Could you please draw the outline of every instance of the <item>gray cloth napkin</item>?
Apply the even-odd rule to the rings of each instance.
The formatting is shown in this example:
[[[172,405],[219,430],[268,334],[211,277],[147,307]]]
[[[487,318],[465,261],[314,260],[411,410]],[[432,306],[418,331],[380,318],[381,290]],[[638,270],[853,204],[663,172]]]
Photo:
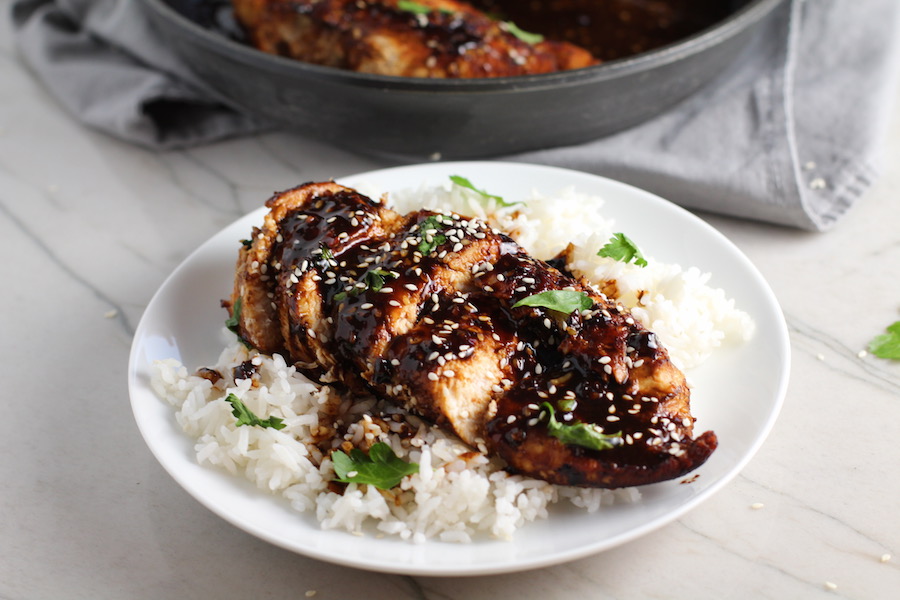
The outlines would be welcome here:
[[[787,0],[777,9],[738,64],[699,93],[660,116],[619,134],[581,145],[531,152],[503,158],[568,167],[608,176],[646,189],[689,208],[819,231],[830,229],[870,186],[877,173],[883,135],[891,117],[900,56],[897,32],[900,25],[900,3],[895,0]],[[229,107],[229,102],[195,79],[158,39],[134,0],[13,0],[12,15],[20,56],[68,110],[86,124],[132,142],[156,149],[183,147],[263,130],[267,125]]]

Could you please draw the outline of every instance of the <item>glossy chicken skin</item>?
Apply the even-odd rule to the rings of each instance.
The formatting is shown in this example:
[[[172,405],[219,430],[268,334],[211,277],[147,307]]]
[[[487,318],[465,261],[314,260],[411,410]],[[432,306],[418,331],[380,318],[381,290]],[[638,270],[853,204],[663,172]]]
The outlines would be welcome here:
[[[479,78],[542,73],[585,67],[597,62],[589,52],[566,42],[542,41],[530,43],[515,35],[510,24],[495,20],[466,3],[453,0],[418,0],[404,4],[402,0],[234,0],[235,15],[247,33],[252,44],[261,50],[311,63],[372,74],[429,78]]]
[[[282,352],[305,367],[352,390],[369,390],[454,431],[469,444],[486,447],[503,458],[509,470],[560,484],[614,488],[651,483],[681,476],[703,463],[717,446],[712,431],[694,438],[688,386],[654,335],[636,323],[627,311],[596,290],[548,264],[531,257],[511,239],[475,219],[420,210],[403,216],[352,190],[333,183],[311,183],[272,197],[264,224],[240,250],[233,294],[224,304],[237,316],[239,335],[264,352]],[[566,314],[543,307],[515,306],[522,299],[547,289],[584,293],[591,308]],[[564,427],[586,422],[602,428],[610,447],[595,449],[563,441],[549,429],[549,408]]]

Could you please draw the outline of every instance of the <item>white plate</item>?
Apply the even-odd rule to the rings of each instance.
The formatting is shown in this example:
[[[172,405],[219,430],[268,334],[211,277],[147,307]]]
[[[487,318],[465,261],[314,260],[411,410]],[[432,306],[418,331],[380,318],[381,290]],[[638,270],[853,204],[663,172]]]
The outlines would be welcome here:
[[[525,197],[534,189],[548,196],[571,184],[582,192],[605,197],[604,214],[616,221],[616,228],[641,241],[642,251],[661,261],[695,266],[713,274],[711,284],[724,289],[757,323],[757,335],[746,345],[721,351],[693,373],[693,409],[703,428],[716,431],[720,446],[689,486],[675,481],[643,487],[640,502],[613,506],[592,514],[557,506],[548,520],[526,525],[511,542],[487,540],[464,544],[433,542],[415,544],[392,538],[358,537],[342,531],[322,531],[312,515],[294,512],[286,501],[258,490],[245,480],[196,463],[191,441],[174,422],[174,410],[155,395],[148,385],[152,361],[173,356],[191,369],[215,362],[224,341],[221,335],[225,315],[218,302],[229,294],[238,244],[263,217],[261,208],[224,229],[189,256],[167,279],[147,307],[135,335],[129,364],[129,385],[134,416],[149,448],[172,477],[200,502],[233,525],[281,547],[325,561],[377,571],[421,575],[470,575],[508,572],[550,565],[583,557],[635,539],[685,514],[726,484],[747,464],[771,429],[784,398],[789,372],[789,342],[783,315],[770,288],[748,259],[721,234],[688,212],[656,196],[627,185],[588,174],[550,167],[498,162],[435,163],[381,170],[342,179],[341,183],[352,186],[369,183],[387,190],[415,187],[427,180],[440,184],[451,174],[465,175],[480,187],[508,198]]]

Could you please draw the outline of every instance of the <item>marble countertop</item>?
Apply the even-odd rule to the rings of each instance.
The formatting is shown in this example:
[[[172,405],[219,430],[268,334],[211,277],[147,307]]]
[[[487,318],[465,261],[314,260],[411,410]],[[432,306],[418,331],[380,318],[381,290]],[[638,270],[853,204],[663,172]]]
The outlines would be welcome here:
[[[313,179],[341,176],[380,167],[383,163],[281,134],[260,135],[184,151],[153,152],[129,146],[84,128],[69,118],[20,65],[5,34],[0,49],[0,228],[5,241],[0,326],[6,344],[0,361],[7,377],[0,431],[0,599],[281,597],[426,599],[553,598],[896,598],[900,587],[900,444],[900,365],[859,353],[871,338],[900,317],[900,201],[900,102],[888,138],[883,177],[832,233],[816,234],[704,215],[751,259],[768,280],[786,313],[793,353],[791,381],[783,411],[764,447],[734,481],[686,516],[635,541],[569,564],[517,574],[454,578],[412,577],[371,573],[324,563],[288,552],[242,532],[204,508],[177,485],[156,462],[138,432],[129,406],[126,373],[132,336],[145,306],[162,281],[195,247],[236,218],[258,207],[271,191]]]

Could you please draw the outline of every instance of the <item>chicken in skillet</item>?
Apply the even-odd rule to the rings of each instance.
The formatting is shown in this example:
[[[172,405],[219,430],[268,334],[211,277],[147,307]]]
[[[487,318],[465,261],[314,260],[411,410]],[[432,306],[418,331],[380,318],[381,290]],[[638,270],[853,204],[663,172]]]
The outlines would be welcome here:
[[[237,322],[237,334],[264,353],[281,353],[314,373],[327,373],[351,390],[368,390],[455,432],[463,441],[500,455],[509,470],[559,484],[612,488],[652,483],[681,476],[702,464],[718,445],[713,432],[694,437],[688,385],[654,334],[645,329],[622,307],[587,284],[542,261],[530,257],[515,241],[478,220],[422,210],[402,215],[346,187],[330,182],[306,184],[271,197],[264,223],[240,250],[233,293],[224,303]],[[557,304],[533,301],[547,291]],[[575,300],[574,308],[558,304]]]
[[[547,41],[520,31],[511,23],[496,20],[466,3],[452,0],[234,0],[235,14],[254,46],[263,51],[321,65],[380,75],[433,78],[479,78],[544,73],[584,67],[598,62],[588,51],[567,42]]]

